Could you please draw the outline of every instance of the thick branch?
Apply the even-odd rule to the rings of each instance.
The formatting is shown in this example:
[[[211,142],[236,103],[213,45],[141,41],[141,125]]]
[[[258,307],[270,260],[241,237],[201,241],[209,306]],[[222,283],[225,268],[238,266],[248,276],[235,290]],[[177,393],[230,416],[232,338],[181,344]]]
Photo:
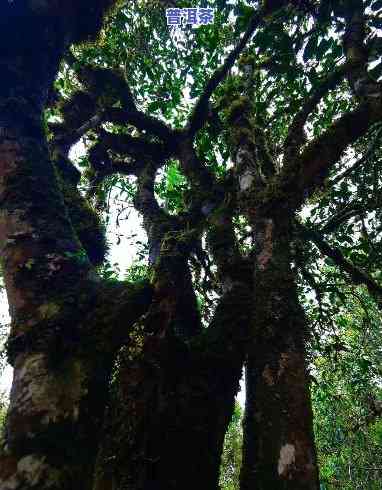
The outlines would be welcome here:
[[[361,137],[364,136],[373,124],[382,120],[382,100],[377,98],[373,104],[366,102],[362,104],[355,110],[344,115],[336,121],[321,135],[310,143],[301,155],[301,156],[285,165],[280,177],[281,181],[281,186],[288,190],[293,183],[293,187],[297,188],[297,192],[294,191],[296,205],[300,206],[304,199],[311,195],[318,187],[322,185],[330,170],[333,166],[340,158],[345,149],[351,144]]]
[[[80,126],[72,131],[65,131],[65,123],[59,126],[51,125],[52,129],[59,129],[61,133],[61,139],[62,143],[68,146],[73,144],[83,136],[90,130],[99,127],[101,123],[108,122],[121,125],[131,125],[142,131],[146,131],[150,136],[157,136],[168,143],[172,142],[173,134],[171,130],[164,123],[157,119],[149,116],[137,110],[128,111],[118,108],[109,108],[105,109],[101,109]],[[81,105],[77,108],[81,111]]]
[[[116,102],[120,102],[125,110],[136,111],[136,106],[134,98],[129,86],[126,81],[122,72],[108,68],[103,68],[94,65],[79,63],[75,57],[69,52],[65,58],[70,64],[76,73],[79,79],[92,94],[99,100],[102,95],[107,94],[108,102],[112,105]]]
[[[368,51],[365,42],[366,32],[364,6],[362,0],[354,0],[347,5],[345,17],[346,25],[343,41],[345,55],[348,62],[351,63],[352,67],[348,74],[348,80],[351,88],[354,94],[359,100],[364,101],[368,99],[372,100],[376,98],[380,98],[381,90],[381,83],[377,83],[370,75],[367,70],[368,58]]]
[[[339,226],[353,217],[361,215],[365,213],[365,209],[363,205],[359,203],[355,202],[351,203],[343,209],[329,219],[327,223],[320,229],[320,233],[327,234],[325,233],[330,233],[336,230]]]
[[[139,176],[146,164],[146,158],[143,152],[139,152],[139,149],[132,147],[131,155],[123,155],[119,159],[112,150],[109,153],[109,148],[107,144],[107,140],[101,138],[97,143],[90,148],[88,155],[90,165],[95,174],[97,183],[98,184],[102,182],[106,176],[115,174]]]
[[[109,107],[103,107],[106,113],[105,120],[118,124],[131,124],[140,130],[144,130],[151,134],[159,137],[165,141],[170,141],[173,136],[173,131],[165,123],[138,110],[132,93],[122,73],[112,70],[89,65],[78,64],[76,58],[70,53],[67,57],[71,65],[76,67],[75,70],[81,81],[87,86],[89,90],[97,99],[99,104],[103,105],[102,96],[106,95],[109,100]],[[123,108],[112,107],[113,102],[120,101]]]
[[[197,187],[204,193],[210,193],[212,190],[216,180],[213,174],[199,159],[194,148],[192,140],[189,138],[185,138],[179,144],[178,151],[181,167],[185,175],[189,180],[193,184]]]
[[[113,357],[121,346],[129,342],[131,328],[138,319],[147,312],[152,301],[154,289],[150,284],[146,282],[130,284],[123,282],[105,283],[98,293],[98,299],[96,309],[92,310],[89,316],[84,322],[84,329],[89,336],[89,350],[95,349],[101,357]]]
[[[221,297],[214,316],[208,329],[199,336],[202,338],[196,338],[196,349],[205,353],[204,354],[216,362],[215,366],[218,370],[220,363],[226,364],[233,363],[232,367],[239,370],[239,376],[244,361],[246,345],[250,334],[249,328],[252,316],[252,288],[245,284],[238,282],[228,291]]]
[[[99,127],[102,122],[104,122],[104,111],[100,111],[95,114],[87,121],[74,131],[66,138],[64,138],[67,144],[73,144],[76,142],[90,130]]]
[[[161,143],[154,143],[143,137],[136,137],[126,134],[116,134],[108,132],[100,128],[99,133],[100,141],[104,146],[106,148],[122,156],[130,156],[137,159],[141,158],[153,160],[162,160],[169,157],[170,153],[166,146]]]
[[[116,108],[108,108],[105,115],[105,120],[117,124],[130,124],[142,131],[143,130],[152,135],[160,137],[163,141],[170,142],[174,135],[172,130],[163,122],[140,111],[135,109],[127,110]]]
[[[227,211],[219,210],[216,214],[212,214],[209,220],[210,224],[207,235],[207,245],[213,256],[217,269],[217,274],[221,284],[224,293],[230,290],[236,284],[241,283],[251,287],[253,280],[253,268],[250,259],[245,259],[240,253],[231,217]]]
[[[160,254],[161,246],[163,240],[167,232],[175,230],[176,218],[169,215],[159,205],[154,193],[154,185],[156,173],[158,166],[147,161],[145,167],[139,175],[137,183],[138,184],[137,193],[134,202],[136,209],[142,214],[144,227],[148,236],[149,250],[149,262],[152,266],[156,261]]]

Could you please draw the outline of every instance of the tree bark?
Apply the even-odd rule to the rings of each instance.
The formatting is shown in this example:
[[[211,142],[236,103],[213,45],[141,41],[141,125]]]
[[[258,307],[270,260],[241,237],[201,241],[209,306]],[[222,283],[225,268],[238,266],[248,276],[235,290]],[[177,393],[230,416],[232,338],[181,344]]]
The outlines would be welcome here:
[[[225,433],[233,411],[235,396],[239,386],[250,317],[250,295],[248,289],[238,284],[222,298],[210,327],[205,331],[187,338],[184,334],[185,330],[178,327],[181,316],[195,318],[193,294],[184,286],[181,293],[172,289],[171,284],[178,289],[178,281],[166,281],[159,283],[151,310],[144,320],[144,325],[138,323],[134,334],[136,341],[135,348],[121,352],[118,370],[105,427],[105,440],[99,456],[99,461],[96,490],[128,488],[132,490],[165,490],[205,488],[218,490],[220,462]],[[158,281],[163,281],[165,276],[162,271]],[[200,331],[197,326],[187,331]]]
[[[291,266],[291,221],[288,213],[276,212],[261,215],[258,209],[253,222],[256,252],[254,280],[255,288],[253,331],[246,367],[246,381],[247,395],[244,424],[243,461],[241,476],[241,490],[315,490],[319,489],[317,464],[312,426],[312,414],[309,390],[309,377],[306,369],[305,344],[307,326],[303,311],[298,302],[295,279]],[[274,209],[283,209],[281,204]]]
[[[0,489],[5,490],[27,490],[32,488],[66,490],[91,488],[98,428],[103,414],[108,376],[108,364],[99,359],[93,360],[90,352],[84,354],[81,333],[81,324],[85,315],[93,308],[98,289],[98,283],[85,252],[71,223],[48,151],[43,126],[43,113],[62,54],[72,41],[91,32],[81,33],[70,2],[63,2],[59,14],[56,2],[7,2],[2,11],[0,38],[0,65],[2,73],[0,92],[0,235],[2,264],[11,318],[11,331],[8,343],[8,359],[15,369],[7,418],[5,445],[0,454]],[[89,24],[100,20],[105,2],[96,2],[97,6],[89,18]],[[99,397],[94,396],[96,383]]]
[[[105,483],[108,474],[110,480],[116,482],[110,488],[142,490],[165,490],[205,488],[218,490],[220,459],[225,432],[232,414],[232,408],[241,370],[223,363],[219,366],[205,355],[193,355],[187,345],[166,339],[151,339],[155,346],[145,344],[145,361],[127,363],[123,367],[117,390],[112,401],[114,410],[110,411],[107,416],[113,419],[113,426],[108,428],[108,435],[112,438],[111,445],[102,456],[107,462],[98,481]],[[155,356],[146,352],[152,347],[155,351]],[[99,484],[97,490],[104,488]]]
[[[87,308],[94,291],[88,261],[80,259],[81,246],[72,229],[48,155],[36,109],[29,106],[22,124],[12,112],[2,114],[2,140],[0,146],[0,196],[2,207],[0,222],[1,254],[12,322],[8,348],[9,359],[15,368],[7,423],[7,447],[0,466],[0,485],[2,489],[31,488],[37,485],[41,488],[75,488],[75,479],[72,464],[78,469],[77,479],[85,473],[76,459],[81,453],[81,433],[78,429],[80,405],[86,393],[84,381],[88,375],[88,366],[75,354],[78,337],[78,324],[80,316]],[[87,292],[87,297],[81,302],[80,290]],[[89,463],[82,457],[84,468]]]

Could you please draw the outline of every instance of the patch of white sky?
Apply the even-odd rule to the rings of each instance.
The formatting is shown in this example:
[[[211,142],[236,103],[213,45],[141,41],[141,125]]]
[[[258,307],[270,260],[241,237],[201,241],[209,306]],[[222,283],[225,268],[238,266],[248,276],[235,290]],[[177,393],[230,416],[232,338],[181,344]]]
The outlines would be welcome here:
[[[10,322],[10,319],[8,311],[8,304],[5,289],[2,289],[0,293],[0,321],[2,333],[0,340],[0,347],[2,347],[2,344],[6,339],[5,335],[8,330],[8,326]],[[3,364],[1,359],[0,369],[3,368],[1,372],[0,381],[0,398],[3,394],[7,395],[9,392],[12,380],[12,369],[10,365],[5,363],[3,367]]]

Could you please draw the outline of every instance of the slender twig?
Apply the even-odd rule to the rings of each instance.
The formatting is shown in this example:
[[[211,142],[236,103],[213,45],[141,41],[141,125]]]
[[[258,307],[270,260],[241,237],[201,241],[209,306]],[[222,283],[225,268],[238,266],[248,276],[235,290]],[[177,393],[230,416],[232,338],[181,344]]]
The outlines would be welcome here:
[[[321,100],[329,91],[334,89],[341,81],[349,68],[349,64],[344,64],[334,69],[332,73],[321,82],[319,86],[311,90],[306,99],[303,103],[301,108],[294,117],[290,125],[287,136],[284,143],[285,155],[285,159],[289,158],[292,154],[296,154],[304,142],[305,138],[304,137],[303,129],[308,117],[317,106]]]
[[[341,250],[328,244],[319,233],[300,224],[297,224],[297,228],[305,238],[306,238],[314,242],[322,254],[332,259],[335,264],[347,273],[354,284],[364,284],[372,296],[376,299],[379,304],[381,304],[382,292],[382,286],[377,283],[373,278],[353,264],[344,256]]]
[[[339,182],[350,175],[356,170],[365,164],[373,155],[375,151],[380,145],[380,138],[382,134],[382,125],[377,130],[375,135],[373,139],[369,145],[366,151],[360,159],[359,159],[350,167],[328,182],[329,186],[334,186]]]

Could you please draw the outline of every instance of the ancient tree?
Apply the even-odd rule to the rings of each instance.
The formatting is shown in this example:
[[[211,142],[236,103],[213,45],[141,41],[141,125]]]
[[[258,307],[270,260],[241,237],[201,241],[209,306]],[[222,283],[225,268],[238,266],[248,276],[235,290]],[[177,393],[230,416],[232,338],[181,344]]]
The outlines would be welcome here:
[[[217,489],[222,448],[244,364],[247,384],[241,489],[319,489],[305,346],[312,330],[297,293],[300,281],[316,286],[309,264],[312,246],[342,271],[348,283],[363,284],[380,307],[381,288],[376,278],[379,263],[362,268],[341,245],[341,231],[350,220],[379,210],[376,171],[364,167],[378,152],[382,111],[381,84],[371,62],[381,54],[379,2],[345,1],[267,2],[249,6],[217,2],[215,23],[182,40],[180,73],[159,75],[164,58],[170,62],[174,39],[165,24],[164,8],[175,2],[133,2],[121,5],[108,1],[49,2],[16,0],[2,7],[0,174],[2,264],[12,321],[6,355],[15,369],[4,446],[0,458],[0,489],[33,489]],[[109,184],[117,176],[120,182],[131,182],[133,204],[142,217],[148,244],[148,275],[131,281],[111,280],[102,273],[108,249],[101,217]],[[358,201],[344,208],[332,191],[356,175],[364,192]],[[158,191],[158,176],[170,168],[184,184],[176,189],[176,201]],[[301,207],[320,201],[329,214],[322,223],[300,218]],[[73,165],[68,151],[81,139],[86,150],[81,167]],[[211,55],[203,74],[197,65],[205,62],[189,55],[205,43]],[[184,95],[179,80],[194,87],[182,114],[173,110]],[[148,63],[151,45],[159,40],[163,49]],[[352,164],[342,162],[348,149],[355,153]],[[161,91],[168,79],[171,92],[167,97]],[[147,21],[139,32],[138,14]]]

